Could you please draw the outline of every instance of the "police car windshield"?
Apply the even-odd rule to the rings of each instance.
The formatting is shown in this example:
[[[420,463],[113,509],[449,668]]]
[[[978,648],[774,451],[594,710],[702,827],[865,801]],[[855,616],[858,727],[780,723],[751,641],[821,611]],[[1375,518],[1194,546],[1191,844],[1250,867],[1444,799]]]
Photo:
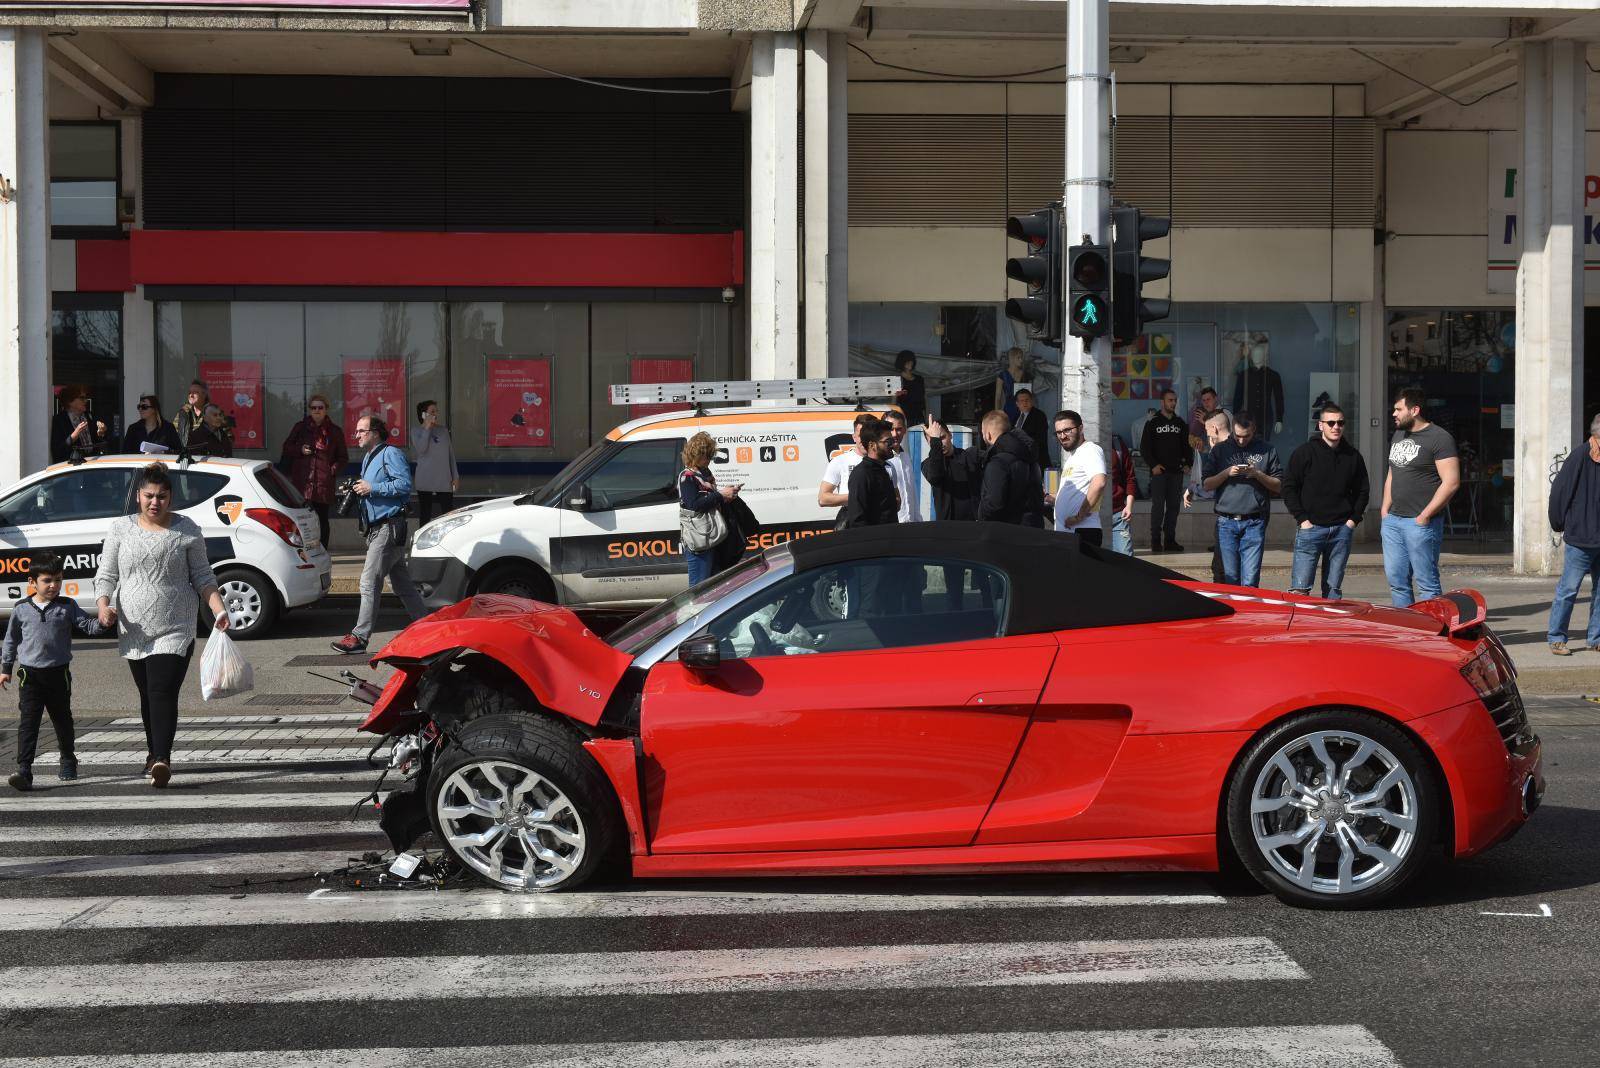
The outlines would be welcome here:
[[[698,616],[720,600],[764,575],[775,562],[788,556],[787,546],[750,557],[730,569],[682,592],[632,620],[612,633],[607,640],[615,648],[627,655],[636,656],[658,639],[680,625]]]

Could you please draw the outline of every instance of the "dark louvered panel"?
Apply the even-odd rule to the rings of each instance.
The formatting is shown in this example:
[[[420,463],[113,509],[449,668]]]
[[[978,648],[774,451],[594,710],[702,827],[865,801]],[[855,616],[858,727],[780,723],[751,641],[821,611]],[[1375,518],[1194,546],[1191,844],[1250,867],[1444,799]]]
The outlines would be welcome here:
[[[441,79],[287,78],[158,75],[158,101],[145,118],[145,222],[152,228],[561,229],[737,228],[744,213],[746,125],[723,98],[665,97],[585,89],[551,79],[506,80],[463,86]]]
[[[1334,225],[1340,227],[1368,227],[1376,224],[1378,217],[1378,192],[1376,171],[1377,134],[1375,122],[1371,118],[1343,117],[1334,120],[1334,168],[1333,209]]]
[[[142,134],[143,155],[142,192],[144,223],[150,227],[230,227],[234,225],[233,128],[230,112],[173,108],[149,110],[144,116]]]
[[[849,221],[851,225],[906,226],[948,225],[959,226],[1002,226],[1006,213],[1005,146],[1006,128],[1003,115],[851,115],[849,121]]]
[[[1144,213],[1169,218],[1172,213],[1172,157],[1170,141],[1170,120],[1164,116],[1128,116],[1117,120],[1114,138],[1114,198],[1140,208]]]

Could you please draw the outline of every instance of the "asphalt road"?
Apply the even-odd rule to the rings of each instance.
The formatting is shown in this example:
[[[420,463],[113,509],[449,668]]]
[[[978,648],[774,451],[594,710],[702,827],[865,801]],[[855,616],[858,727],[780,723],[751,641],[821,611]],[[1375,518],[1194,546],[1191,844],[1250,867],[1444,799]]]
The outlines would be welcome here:
[[[341,689],[310,676],[355,612],[350,598],[288,616],[276,637],[244,647],[257,670],[256,693],[210,705],[185,697],[178,776],[165,794],[147,789],[123,756],[143,745],[126,670],[107,643],[82,642],[75,671],[86,779],[58,785],[44,762],[35,793],[0,795],[0,1065],[171,1065],[315,1064],[765,1065],[1592,1064],[1600,867],[1592,830],[1600,803],[1600,705],[1573,698],[1529,701],[1546,748],[1546,803],[1523,833],[1478,859],[1435,867],[1416,890],[1389,907],[1354,914],[1295,910],[1237,884],[1210,877],[895,878],[611,884],[556,897],[358,888],[339,869],[384,844],[369,809],[352,821],[349,806],[373,785],[349,734],[358,708],[331,700]],[[1507,635],[1539,633],[1532,583],[1492,596]],[[1532,666],[1543,645],[1511,645]]]

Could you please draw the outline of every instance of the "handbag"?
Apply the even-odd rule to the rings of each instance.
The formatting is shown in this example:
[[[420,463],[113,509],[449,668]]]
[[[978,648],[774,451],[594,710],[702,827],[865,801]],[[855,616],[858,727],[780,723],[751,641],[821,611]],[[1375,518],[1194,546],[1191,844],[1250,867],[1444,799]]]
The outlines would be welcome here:
[[[697,512],[680,506],[681,545],[685,552],[702,552],[710,550],[719,544],[727,537],[729,527],[720,506],[704,512]]]

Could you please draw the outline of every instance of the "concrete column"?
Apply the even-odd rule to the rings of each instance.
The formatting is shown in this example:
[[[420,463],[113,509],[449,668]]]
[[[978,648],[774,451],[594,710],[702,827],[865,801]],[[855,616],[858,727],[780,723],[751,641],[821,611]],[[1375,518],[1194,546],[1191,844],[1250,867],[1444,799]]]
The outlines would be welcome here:
[[[804,373],[806,377],[845,376],[848,372],[847,192],[848,174],[848,58],[845,34],[809,29],[805,35],[805,216],[804,251],[805,283],[805,342]]]
[[[1585,74],[1583,45],[1569,40],[1526,44],[1522,60],[1523,151],[1518,225],[1522,236],[1516,295],[1516,442],[1512,565],[1519,574],[1553,574],[1561,568],[1560,538],[1549,529],[1547,512],[1551,470],[1579,440],[1583,339],[1583,269]]]
[[[154,305],[145,298],[142,286],[124,295],[122,324],[123,330],[124,422],[126,427],[139,417],[136,406],[140,393],[160,393],[155,350]],[[134,197],[136,226],[142,226],[143,199],[142,186],[142,118],[134,117],[121,120],[123,152],[122,167],[123,178],[122,193]]]
[[[47,73],[43,30],[0,27],[0,175],[15,190],[10,202],[0,202],[0,485],[10,483],[48,463],[48,425],[52,413],[50,379],[49,194]]]
[[[752,41],[749,245],[750,369],[751,379],[799,378],[799,350],[798,135],[799,92],[798,79],[798,35],[791,33],[757,33]]]

